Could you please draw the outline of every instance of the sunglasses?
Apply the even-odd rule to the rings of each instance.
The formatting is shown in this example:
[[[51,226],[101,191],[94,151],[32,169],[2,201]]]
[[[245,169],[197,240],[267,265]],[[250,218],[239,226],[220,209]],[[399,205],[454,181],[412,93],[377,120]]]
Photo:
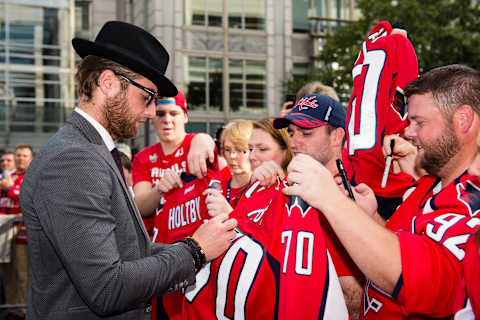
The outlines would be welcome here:
[[[152,101],[158,97],[157,93],[143,86],[137,82],[136,82],[121,74],[115,73],[115,75],[125,80],[130,84],[140,89],[149,94],[149,98],[146,104],[148,107]]]

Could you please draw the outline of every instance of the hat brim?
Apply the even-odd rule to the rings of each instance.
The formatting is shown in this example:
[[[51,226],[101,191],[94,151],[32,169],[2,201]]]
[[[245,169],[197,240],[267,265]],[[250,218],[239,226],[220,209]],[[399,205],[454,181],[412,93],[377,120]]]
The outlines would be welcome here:
[[[174,84],[159,71],[155,69],[145,61],[145,62],[138,59],[133,59],[131,55],[123,49],[116,46],[105,45],[87,40],[78,38],[74,38],[72,41],[72,46],[80,57],[83,58],[89,55],[94,55],[114,61],[138,73],[153,82],[157,87],[157,95],[171,97],[178,95],[178,91]]]
[[[292,123],[302,128],[314,128],[323,126],[327,124],[327,122],[322,121],[306,114],[302,113],[290,113],[288,114],[274,119],[273,124],[274,128],[279,129],[283,128],[288,127],[288,125]]]

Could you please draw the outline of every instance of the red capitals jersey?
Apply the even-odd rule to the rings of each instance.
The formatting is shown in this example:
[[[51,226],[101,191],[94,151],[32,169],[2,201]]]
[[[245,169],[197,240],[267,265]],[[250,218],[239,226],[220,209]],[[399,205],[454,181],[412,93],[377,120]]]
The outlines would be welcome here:
[[[383,137],[392,134],[402,133],[407,124],[407,108],[403,92],[405,85],[418,77],[418,64],[414,48],[408,39],[402,35],[396,34],[391,35],[392,27],[388,22],[384,21],[377,24],[371,31],[363,44],[352,71],[353,81],[353,89],[348,106],[346,122],[348,126],[347,135],[347,144],[349,156],[353,167],[355,184],[364,182],[371,187],[376,195],[388,198],[401,197],[407,188],[412,185],[412,178],[404,173],[394,174],[391,169],[386,187],[382,190],[381,182],[385,165],[385,158],[382,152]]]
[[[365,288],[361,318],[366,319],[410,319],[443,318],[451,316],[454,305],[456,290],[462,274],[461,263],[465,256],[465,244],[469,236],[480,223],[480,218],[470,218],[480,210],[480,191],[478,179],[465,173],[442,189],[440,180],[429,176],[421,178],[416,186],[407,192],[407,198],[387,223],[386,227],[397,233],[400,242],[402,269],[402,274],[391,297],[368,280]]]
[[[209,187],[216,188],[220,188],[220,175],[218,170],[207,169],[207,176],[200,180],[194,176],[182,172],[183,187],[174,189],[163,195],[161,201],[161,205],[157,208],[154,223],[154,231],[153,242],[160,243],[173,243],[193,234],[198,227],[209,217],[205,202],[206,196],[201,194]],[[164,310],[168,315],[169,319],[181,319],[181,312],[182,297],[181,292],[173,292],[162,296]]]
[[[183,304],[183,319],[209,320],[229,318],[234,319],[277,319],[277,302],[279,262],[271,257],[261,242],[257,238],[263,238],[261,231],[263,215],[271,202],[273,195],[279,192],[279,183],[268,188],[260,186],[258,182],[254,182],[245,189],[239,202],[230,216],[236,218],[238,222],[238,235],[229,248],[221,256],[207,264],[196,276],[196,284],[186,288]]]
[[[191,142],[195,134],[187,134],[181,145],[173,152],[169,155],[165,155],[162,150],[161,143],[157,143],[151,146],[145,148],[136,154],[133,160],[132,167],[132,173],[133,185],[143,181],[151,182],[152,186],[156,186],[163,175],[166,169],[171,169],[179,173],[187,171],[187,157],[190,147]],[[153,224],[154,216],[152,215],[151,217],[143,218],[144,223],[148,233],[151,237],[153,234]]]
[[[20,214],[21,212],[19,203],[21,187],[25,173],[16,174],[18,173],[12,173],[11,178],[13,181],[13,185],[6,190],[1,192],[0,205],[0,214]]]
[[[240,230],[236,238],[223,255],[205,265],[196,275],[196,283],[185,290],[183,305],[183,319],[197,320],[231,319],[277,319],[276,302],[278,263],[270,257],[261,243],[251,235],[245,235]]]
[[[480,285],[479,287],[480,279],[480,258],[479,247],[475,238],[475,234],[472,234],[467,242],[465,250],[465,257],[463,261],[463,267],[464,275],[463,280],[459,286],[455,310],[455,320],[463,320],[480,319]],[[472,218],[480,220],[477,216]]]
[[[328,251],[325,236],[319,218],[319,212],[297,197],[287,197],[279,190],[263,214],[262,226],[263,236],[262,242],[271,256],[280,263],[278,303],[278,319],[348,319],[348,314],[340,285],[335,269]]]
[[[208,211],[206,207],[205,200],[206,196],[202,194],[207,188],[211,188],[220,189],[220,175],[218,170],[207,169],[207,176],[202,179],[199,179],[192,175],[182,173],[183,187],[174,189],[163,195],[161,201],[161,205],[157,208],[154,223],[154,235],[153,242],[160,243],[172,243],[192,235],[197,228],[202,224],[204,219],[209,219]]]

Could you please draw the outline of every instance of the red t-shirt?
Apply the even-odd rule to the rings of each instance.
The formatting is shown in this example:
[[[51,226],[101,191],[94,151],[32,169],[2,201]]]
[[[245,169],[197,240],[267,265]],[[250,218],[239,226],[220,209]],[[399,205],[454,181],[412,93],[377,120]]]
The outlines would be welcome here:
[[[381,182],[385,165],[385,158],[382,151],[383,136],[393,134],[402,133],[407,124],[407,108],[403,92],[406,84],[418,77],[418,62],[413,46],[407,38],[398,34],[391,34],[392,28],[388,22],[384,21],[377,24],[368,35],[361,49],[352,71],[353,79],[353,89],[348,106],[346,122],[347,126],[347,146],[354,173],[354,182],[358,184],[363,182],[370,186],[376,195],[388,198],[401,197],[406,189],[413,183],[412,178],[404,173],[394,173],[391,168],[387,186],[382,190]]]
[[[21,173],[19,174],[15,172],[11,174],[11,178],[13,181],[13,185],[6,190],[1,192],[0,205],[0,214],[20,214],[21,212],[20,205],[19,205],[21,186],[25,173]]]
[[[187,134],[181,145],[173,152],[171,154],[165,155],[162,150],[161,143],[157,143],[151,146],[146,147],[135,155],[132,164],[132,174],[133,186],[139,182],[145,181],[150,182],[152,186],[156,186],[163,175],[166,169],[171,169],[177,172],[187,172],[187,157],[192,139],[196,135],[193,133],[191,134]],[[153,234],[154,215],[147,217],[142,217],[146,228],[151,237]]]
[[[461,262],[465,255],[465,244],[469,235],[480,222],[480,219],[472,221],[471,216],[477,213],[480,208],[480,191],[478,178],[469,175],[465,172],[442,190],[440,180],[429,176],[424,177],[419,180],[415,187],[407,191],[407,198],[387,223],[386,227],[398,234],[401,252],[402,274],[392,295],[386,293],[369,281],[367,281],[361,314],[361,319],[408,319],[443,318],[451,316],[454,305],[456,290],[462,274]]]
[[[19,202],[20,200],[21,186],[25,173],[12,173],[11,176],[13,180],[13,185],[5,191],[2,191],[2,196],[0,199],[0,214],[21,214],[21,210]],[[15,238],[17,244],[27,244],[27,236],[25,224],[21,222],[18,227],[18,232]]]

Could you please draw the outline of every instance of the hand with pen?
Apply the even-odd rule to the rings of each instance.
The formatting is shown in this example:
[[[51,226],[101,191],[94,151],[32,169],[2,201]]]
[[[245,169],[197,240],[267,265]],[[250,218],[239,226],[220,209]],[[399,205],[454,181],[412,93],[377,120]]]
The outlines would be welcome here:
[[[385,136],[383,142],[383,153],[385,157],[390,156],[392,160],[394,173],[403,172],[408,174],[417,179],[424,175],[425,171],[417,166],[416,162],[417,150],[415,146],[411,143],[405,139],[395,134]]]

